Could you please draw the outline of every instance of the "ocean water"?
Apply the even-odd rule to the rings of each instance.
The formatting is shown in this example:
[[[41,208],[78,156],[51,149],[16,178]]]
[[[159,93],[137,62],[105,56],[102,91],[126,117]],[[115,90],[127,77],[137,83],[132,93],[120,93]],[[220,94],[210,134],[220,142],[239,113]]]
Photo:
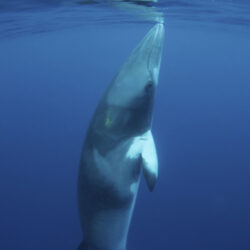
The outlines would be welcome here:
[[[158,3],[122,7],[116,3],[69,1],[22,0],[14,1],[0,0],[0,250],[69,250],[76,249],[82,238],[77,209],[76,184],[80,153],[85,133],[94,110],[107,85],[131,51],[153,25],[155,17],[163,16],[165,20],[166,35],[154,115],[153,131],[159,158],[159,178],[155,191],[151,194],[142,180],[128,238],[128,250],[250,250],[250,39],[250,3],[246,0],[217,1],[185,0],[173,1],[163,0]]]

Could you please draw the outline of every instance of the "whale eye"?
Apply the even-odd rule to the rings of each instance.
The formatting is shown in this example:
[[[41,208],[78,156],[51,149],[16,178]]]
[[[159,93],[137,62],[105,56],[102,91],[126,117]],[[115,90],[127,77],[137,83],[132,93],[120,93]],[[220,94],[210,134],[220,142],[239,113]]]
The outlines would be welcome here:
[[[148,93],[152,92],[154,85],[152,81],[149,81],[145,87],[144,89],[146,93]]]

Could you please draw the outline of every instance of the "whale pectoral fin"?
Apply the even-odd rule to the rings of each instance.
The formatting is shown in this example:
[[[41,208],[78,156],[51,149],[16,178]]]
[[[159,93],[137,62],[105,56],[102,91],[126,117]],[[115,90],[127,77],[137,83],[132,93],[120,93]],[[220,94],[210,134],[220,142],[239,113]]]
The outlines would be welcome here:
[[[146,180],[148,187],[150,191],[153,191],[158,175],[158,162],[156,150],[154,140],[151,131],[149,131],[143,139],[145,141],[143,145],[141,156],[141,163],[143,171],[144,176]]]

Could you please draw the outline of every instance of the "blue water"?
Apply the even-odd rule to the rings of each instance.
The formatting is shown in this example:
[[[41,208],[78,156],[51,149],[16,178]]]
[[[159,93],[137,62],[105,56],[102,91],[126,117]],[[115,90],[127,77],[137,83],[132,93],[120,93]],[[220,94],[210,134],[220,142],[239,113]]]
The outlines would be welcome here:
[[[77,211],[76,184],[79,158],[86,129],[95,108],[107,85],[131,51],[153,25],[152,21],[146,21],[102,3],[91,5],[59,1],[0,1],[0,250],[71,250],[76,248],[82,238]],[[156,102],[153,129],[159,157],[159,179],[155,191],[150,194],[143,180],[140,189],[128,239],[128,250],[250,250],[250,54],[250,4],[246,1],[182,1],[161,1],[153,7],[162,12],[166,20],[166,37]]]

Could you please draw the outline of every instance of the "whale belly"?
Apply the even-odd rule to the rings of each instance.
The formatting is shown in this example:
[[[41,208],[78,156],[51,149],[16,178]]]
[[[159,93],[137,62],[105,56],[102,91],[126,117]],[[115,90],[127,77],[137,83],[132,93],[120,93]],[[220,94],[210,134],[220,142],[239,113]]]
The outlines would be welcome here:
[[[78,186],[78,191],[79,213],[85,241],[81,249],[88,249],[92,250],[96,249],[105,250],[125,250],[128,231],[133,209],[139,184],[140,169],[139,154],[138,150],[138,156],[128,157],[128,153],[134,146],[133,144],[134,140],[130,140],[121,144],[111,151],[104,155],[99,152],[97,148],[88,149],[84,149],[83,155],[80,167]]]

